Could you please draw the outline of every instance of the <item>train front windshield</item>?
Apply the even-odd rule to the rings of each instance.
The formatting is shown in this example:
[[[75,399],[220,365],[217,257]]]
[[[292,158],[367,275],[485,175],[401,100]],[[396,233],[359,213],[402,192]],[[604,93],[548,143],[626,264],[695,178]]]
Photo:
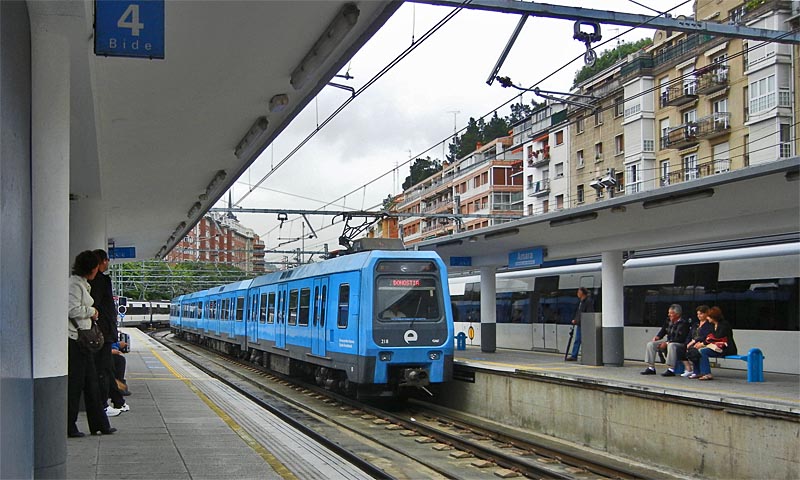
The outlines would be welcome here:
[[[439,297],[441,296],[437,280],[433,278],[410,276],[382,276],[377,279],[376,311],[380,320],[437,320],[441,317]]]

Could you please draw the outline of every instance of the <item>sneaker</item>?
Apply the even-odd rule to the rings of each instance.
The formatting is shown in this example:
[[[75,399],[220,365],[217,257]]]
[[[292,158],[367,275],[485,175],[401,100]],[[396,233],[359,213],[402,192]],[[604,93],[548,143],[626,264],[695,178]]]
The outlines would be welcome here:
[[[661,374],[661,376],[666,377],[672,377],[676,375],[672,369],[667,369],[666,371]]]
[[[682,377],[689,377],[695,373],[692,371],[683,371],[685,372],[680,375]]]
[[[126,403],[117,409],[121,412],[126,412],[130,411],[130,407],[129,404]]]
[[[639,373],[642,375],[654,375],[656,374],[656,370],[650,366],[643,371]]]
[[[121,409],[117,409],[112,406],[109,406],[105,408],[105,412],[108,418],[109,417],[113,417],[117,416],[121,413]]]
[[[700,378],[701,375],[694,373],[687,378],[692,379],[696,379]]]

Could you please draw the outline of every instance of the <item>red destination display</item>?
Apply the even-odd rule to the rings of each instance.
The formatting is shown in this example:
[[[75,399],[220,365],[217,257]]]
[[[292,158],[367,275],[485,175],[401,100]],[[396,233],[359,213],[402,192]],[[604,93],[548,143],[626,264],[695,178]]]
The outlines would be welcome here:
[[[392,286],[397,287],[416,287],[421,285],[421,279],[392,279]]]

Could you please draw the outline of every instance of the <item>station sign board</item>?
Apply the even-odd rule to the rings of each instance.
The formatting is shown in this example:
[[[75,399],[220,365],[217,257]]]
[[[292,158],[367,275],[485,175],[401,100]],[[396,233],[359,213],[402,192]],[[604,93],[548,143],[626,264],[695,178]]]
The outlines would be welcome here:
[[[467,267],[472,266],[472,257],[468,256],[451,256],[449,262],[451,267]]]
[[[136,250],[134,246],[130,246],[128,247],[117,247],[109,248],[108,255],[110,259],[131,259],[136,258]]]
[[[94,46],[96,55],[125,57],[154,58],[163,59],[165,50],[164,32],[165,28],[164,0],[95,0],[95,42]]]
[[[544,251],[542,247],[536,247],[510,252],[509,255],[508,268],[518,268],[538,266],[542,264],[544,255]]]

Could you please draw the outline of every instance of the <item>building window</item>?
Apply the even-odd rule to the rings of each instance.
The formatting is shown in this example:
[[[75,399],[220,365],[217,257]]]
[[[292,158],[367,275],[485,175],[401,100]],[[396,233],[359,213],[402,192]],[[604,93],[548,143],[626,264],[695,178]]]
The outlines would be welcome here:
[[[561,211],[564,207],[564,198],[563,194],[556,196],[556,209]]]
[[[583,133],[585,129],[585,120],[583,116],[579,116],[576,121],[576,129],[578,134]]]
[[[683,124],[687,125],[685,124],[695,123],[697,118],[697,113],[696,109],[693,109],[682,112]]]
[[[542,203],[542,213],[548,213],[549,209],[549,200],[544,200]]]
[[[687,68],[682,71],[683,85],[683,95],[694,95],[696,91],[696,84],[697,86],[696,78],[694,74],[694,66],[692,66]]]
[[[660,176],[661,186],[669,185],[669,168],[670,164],[669,160],[665,160],[660,163]]]
[[[556,131],[555,138],[556,145],[560,145],[564,143],[564,135],[563,130],[561,130],[557,132]]]
[[[749,135],[744,135],[743,138],[743,166],[747,168],[750,164],[749,149]]]
[[[639,164],[631,164],[626,166],[626,170],[625,174],[627,179],[627,182],[625,187],[628,194],[638,193],[641,189],[641,180],[639,174]]]
[[[669,77],[664,77],[659,80],[660,92],[660,106],[664,108],[669,100]]]
[[[584,185],[582,184],[577,186],[577,203],[580,204],[584,203],[585,200],[584,195]]]
[[[563,163],[557,163],[555,166],[555,178],[562,178],[564,175],[564,167]]]
[[[619,117],[623,115],[624,113],[624,97],[618,97],[614,99],[615,103],[615,117]]]
[[[683,160],[684,179],[687,181],[697,179],[698,177],[697,158],[697,154],[691,154],[683,157],[682,162]]]
[[[749,86],[749,96],[750,94],[749,106],[750,114],[755,114],[774,107],[776,99],[775,96],[775,76],[774,74],[767,77],[750,83]]]
[[[584,151],[579,149],[576,153],[577,157],[577,168],[583,168],[584,166]]]
[[[603,147],[602,142],[600,142],[595,144],[595,162],[601,162],[603,159]]]
[[[646,139],[644,140],[643,141],[643,151],[646,152],[654,152],[655,148],[654,147],[655,143],[654,140]]]
[[[660,120],[659,126],[660,132],[661,138],[660,136],[661,141],[660,141],[662,149],[667,147],[669,142],[670,118]]]
[[[749,119],[749,115],[750,111],[749,106],[749,99],[748,94],[749,90],[748,86],[745,85],[743,88],[743,100],[744,120],[746,123]]]
[[[528,204],[527,207],[527,215],[533,215],[534,211],[533,208],[533,204]]]
[[[727,113],[728,111],[728,105],[727,98],[723,98],[713,102],[713,113]]]
[[[779,129],[779,134],[780,158],[786,158],[791,157],[792,148],[790,132],[790,124],[781,123]]]
[[[713,158],[713,165],[715,174],[726,172],[730,170],[729,150],[729,146],[728,142],[726,142],[712,146]]]
[[[599,126],[602,125],[603,121],[603,112],[602,108],[597,108],[594,113],[594,116],[595,126]]]
[[[624,153],[624,139],[623,134],[622,134],[615,136],[615,155],[619,155]]]

